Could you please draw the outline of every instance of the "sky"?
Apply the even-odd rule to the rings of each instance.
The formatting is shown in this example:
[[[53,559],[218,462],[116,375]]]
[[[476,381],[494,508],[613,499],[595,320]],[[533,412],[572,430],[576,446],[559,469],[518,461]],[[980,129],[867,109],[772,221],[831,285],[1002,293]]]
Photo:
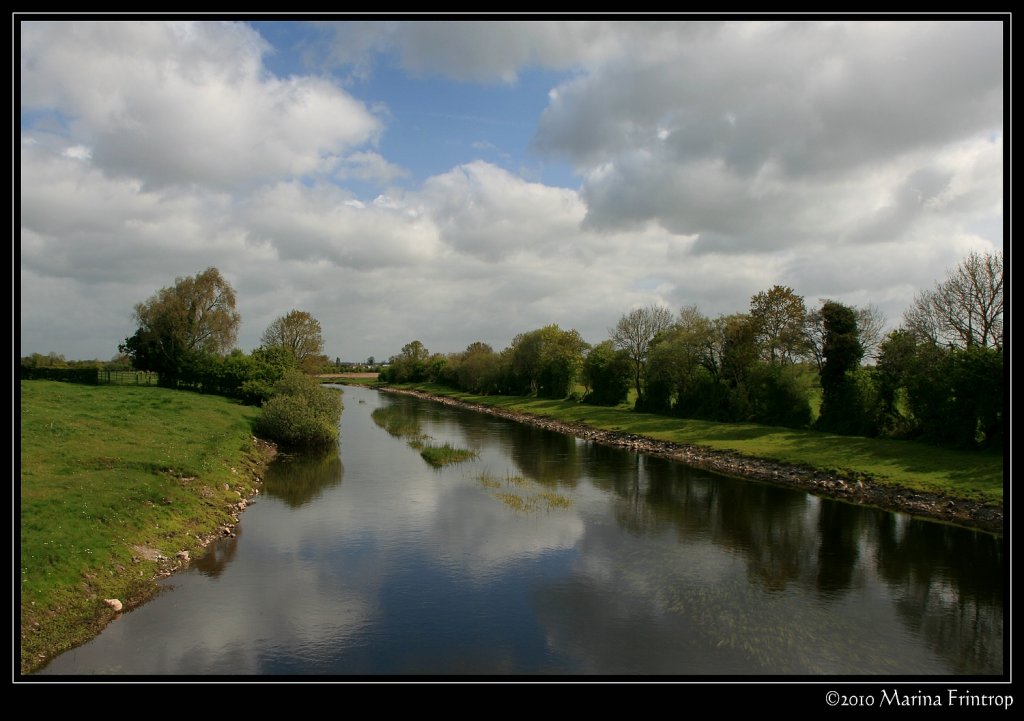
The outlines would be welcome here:
[[[518,334],[556,323],[598,344],[623,314],[642,305],[696,306],[708,316],[749,311],[751,296],[776,284],[790,286],[813,309],[825,298],[880,309],[894,328],[918,292],[930,289],[969,253],[1003,250],[1005,26],[995,17],[978,20],[714,20],[684,16],[653,21],[425,20],[154,21],[16,20],[13,39],[20,44],[20,272],[20,354],[57,352],[69,359],[109,359],[134,331],[133,307],[181,278],[215,266],[235,289],[241,321],[237,346],[251,351],[270,322],[294,309],[310,312],[322,324],[325,355],[344,360],[386,359],[417,339],[432,352],[454,353],[479,340],[501,351]]]

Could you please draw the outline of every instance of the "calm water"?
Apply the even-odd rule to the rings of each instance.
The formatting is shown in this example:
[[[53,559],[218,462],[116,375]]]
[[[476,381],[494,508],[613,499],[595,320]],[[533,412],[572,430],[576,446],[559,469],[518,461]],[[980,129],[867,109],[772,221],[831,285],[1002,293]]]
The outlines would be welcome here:
[[[274,464],[257,503],[244,513],[237,538],[221,542],[187,571],[167,580],[161,596],[114,621],[97,639],[56,659],[42,673],[67,674],[697,674],[997,674],[1003,671],[1003,539],[822,499],[804,493],[736,480],[413,398],[347,387],[340,452],[313,458],[285,458]],[[412,438],[470,448],[480,453],[476,459],[434,470],[407,442]]]

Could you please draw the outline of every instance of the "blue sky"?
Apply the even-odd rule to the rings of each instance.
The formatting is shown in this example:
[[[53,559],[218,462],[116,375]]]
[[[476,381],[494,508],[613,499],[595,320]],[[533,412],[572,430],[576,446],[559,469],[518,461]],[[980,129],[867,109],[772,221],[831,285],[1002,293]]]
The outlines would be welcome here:
[[[386,358],[414,338],[436,352],[456,352],[479,340],[503,349],[516,334],[555,322],[600,343],[621,314],[641,305],[697,306],[708,315],[746,311],[752,295],[775,284],[790,285],[813,308],[824,298],[877,307],[895,327],[916,293],[931,287],[971,251],[990,252],[1003,248],[1003,26],[999,21],[895,22],[716,22],[681,18],[675,21],[332,21],[20,22],[20,296],[21,354],[56,351],[70,358],[109,358],[132,331],[132,307],[179,278],[216,265],[236,289],[242,324],[237,345],[249,351],[272,320],[295,308],[313,313],[323,324],[326,354],[347,359]]]

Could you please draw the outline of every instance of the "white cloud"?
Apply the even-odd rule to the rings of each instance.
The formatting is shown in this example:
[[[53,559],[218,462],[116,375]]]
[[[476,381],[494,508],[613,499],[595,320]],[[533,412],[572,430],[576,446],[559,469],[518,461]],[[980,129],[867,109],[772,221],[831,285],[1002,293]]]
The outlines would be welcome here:
[[[528,252],[544,255],[564,254],[573,250],[585,209],[574,191],[526,182],[505,170],[481,161],[475,161],[429,179],[418,196],[426,212],[433,218],[444,240],[460,252],[494,260],[510,258]]]
[[[588,207],[587,223],[594,228],[625,229],[653,220],[674,233],[701,233],[698,249],[761,250],[803,243],[817,235],[832,236],[870,221],[863,211],[827,219],[817,210],[841,204],[851,211],[849,199],[878,192],[869,181],[885,169],[921,179],[932,173],[930,157],[965,145],[973,146],[1002,128],[1002,25],[983,23],[785,23],[708,25],[698,32],[677,25],[680,42],[635,46],[636,54],[617,56],[558,87],[541,118],[535,142],[539,150],[562,155],[574,162],[584,178],[582,192]],[[904,217],[893,220],[891,241],[898,241]]]
[[[408,175],[408,171],[395,164],[391,163],[376,152],[368,151],[362,151],[351,154],[340,160],[340,166],[335,175],[335,179],[342,180],[352,178],[372,182],[378,184],[385,184]]]
[[[371,75],[375,54],[395,52],[404,68],[418,75],[438,74],[463,81],[514,83],[522,69],[529,67],[566,69],[616,56],[630,49],[622,43],[622,36],[658,32],[659,23],[627,25],[611,22],[571,21],[475,21],[434,19],[420,22],[348,22],[322,26],[332,29],[328,49],[322,54],[326,63],[348,67],[355,78],[364,79]]]
[[[22,25],[21,249],[23,349],[107,358],[130,332],[130,307],[180,277],[215,264],[238,290],[242,348],[254,347],[268,322],[295,306],[321,318],[329,356],[386,357],[414,338],[443,353],[480,339],[502,349],[518,333],[556,322],[598,343],[624,310],[649,303],[696,304],[710,315],[746,310],[751,295],[776,283],[790,285],[812,305],[820,297],[877,305],[897,320],[918,289],[929,287],[968,251],[1002,245],[1002,37],[991,23],[685,23],[371,24],[343,30],[363,38],[336,57],[370,72],[361,54],[394,51],[407,68],[485,82],[514,79],[524,67],[572,68],[538,120],[535,150],[572,161],[583,180],[578,190],[546,186],[484,161],[456,161],[415,187],[388,187],[415,163],[375,145],[383,116],[321,76],[274,77],[262,63],[269,47],[251,27],[227,23],[27,23]],[[349,179],[376,184],[381,190],[372,200],[344,188]],[[490,128],[466,137],[510,149]]]
[[[64,115],[75,138],[92,147],[93,162],[106,172],[138,178],[151,187],[193,183],[233,189],[262,180],[327,172],[344,151],[372,140],[382,127],[376,117],[360,102],[326,80],[314,77],[275,78],[264,69],[261,56],[268,48],[259,35],[246,25],[214,22],[141,22],[47,22],[22,24],[22,109],[47,109]]]
[[[361,269],[383,268],[428,262],[439,253],[437,234],[431,223],[407,212],[400,206],[396,208],[374,203],[366,207],[357,207],[346,192],[329,185],[306,186],[296,182],[286,182],[260,189],[238,207],[238,223],[246,228],[252,241],[272,245],[280,259],[325,260],[340,266]]]

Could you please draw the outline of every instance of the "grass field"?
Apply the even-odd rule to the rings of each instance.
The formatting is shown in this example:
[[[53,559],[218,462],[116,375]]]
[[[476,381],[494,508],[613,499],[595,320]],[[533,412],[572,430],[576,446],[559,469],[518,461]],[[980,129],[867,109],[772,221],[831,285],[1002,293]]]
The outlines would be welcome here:
[[[683,419],[634,412],[625,405],[612,408],[586,405],[574,401],[505,396],[475,396],[433,384],[409,384],[401,386],[481,404],[553,418],[567,423],[583,423],[599,429],[619,431],[682,444],[691,444],[830,471],[867,475],[879,482],[895,484],[914,490],[943,493],[954,497],[1000,506],[1003,502],[1003,454],[996,452],[958,451],[915,442],[843,436],[813,431],[738,423],[733,424]]]
[[[259,409],[222,398],[154,387],[91,386],[45,381],[21,382],[20,575],[22,643],[21,664],[23,673],[37,667],[40,662],[93,636],[114,615],[102,599],[119,598],[128,608],[154,593],[158,563],[145,557],[155,551],[173,560],[178,551],[187,550],[193,558],[201,553],[199,538],[232,521],[229,506],[250,493],[259,462],[250,431]]]

